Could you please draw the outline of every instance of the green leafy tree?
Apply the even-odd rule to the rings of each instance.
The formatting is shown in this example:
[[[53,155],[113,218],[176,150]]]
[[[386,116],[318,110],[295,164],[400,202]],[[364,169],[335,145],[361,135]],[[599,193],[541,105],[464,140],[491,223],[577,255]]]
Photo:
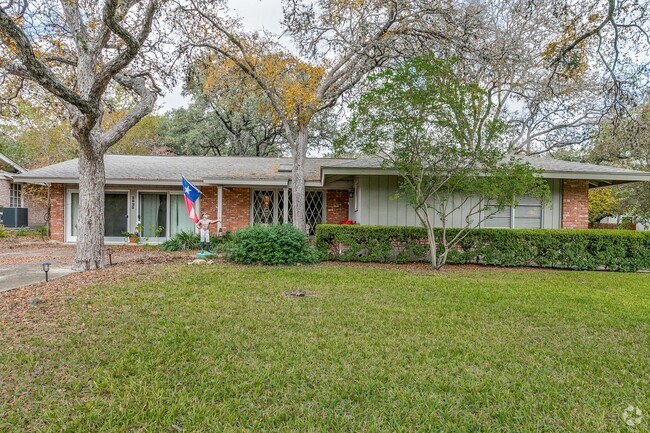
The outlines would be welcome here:
[[[426,55],[396,65],[394,69],[385,71],[370,77],[369,88],[353,106],[353,113],[346,142],[366,153],[383,158],[386,166],[397,169],[400,175],[400,185],[398,195],[404,197],[414,209],[422,225],[426,228],[430,250],[432,267],[437,270],[444,265],[451,249],[484,220],[507,207],[517,203],[517,196],[530,195],[546,200],[549,194],[547,184],[527,165],[505,157],[501,140],[505,128],[501,120],[489,120],[493,107],[485,92],[478,85],[461,82],[454,70],[455,62]],[[449,236],[447,230],[450,216],[462,207],[467,209],[463,227]],[[434,230],[435,225],[441,229],[437,239]]]
[[[635,110],[630,118],[618,123],[609,122],[602,125],[594,146],[587,151],[586,159],[590,162],[644,171],[650,171],[650,99]],[[650,223],[650,182],[640,182],[632,184],[619,186],[612,192],[619,205],[618,212],[626,215],[636,222]]]
[[[161,125],[160,132],[163,143],[175,153],[185,155],[244,156],[280,156],[285,146],[281,127],[275,119],[266,97],[257,88],[252,87],[228,70],[216,77],[199,64],[192,68],[185,86],[185,92],[192,97],[192,103],[186,108],[181,108],[168,113]]]
[[[623,208],[617,196],[617,189],[614,187],[602,187],[589,190],[588,207],[588,214],[589,222],[592,224],[600,222],[603,218],[610,217],[615,217],[619,215],[623,212]]]

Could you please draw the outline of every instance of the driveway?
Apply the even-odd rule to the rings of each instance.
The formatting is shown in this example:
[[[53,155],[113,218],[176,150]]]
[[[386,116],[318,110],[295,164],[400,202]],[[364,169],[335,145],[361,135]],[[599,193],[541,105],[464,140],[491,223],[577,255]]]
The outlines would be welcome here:
[[[1,292],[46,280],[42,266],[43,262],[50,262],[49,279],[53,279],[75,272],[70,268],[74,257],[74,246],[70,245],[50,244],[42,242],[12,244],[0,244],[0,292]]]
[[[50,262],[49,280],[51,280],[74,272],[71,268],[75,253],[75,245],[45,242],[41,241],[23,242],[15,242],[5,239],[0,241],[0,292],[17,288],[44,281],[45,277],[42,267],[43,262]],[[194,252],[181,253],[177,254],[163,252],[155,246],[129,245],[110,245],[113,251],[112,258],[112,263],[117,264],[125,262],[134,262],[144,260],[149,260],[154,262],[162,260],[183,258],[189,260],[194,259]],[[104,258],[107,266],[110,258],[105,254]]]

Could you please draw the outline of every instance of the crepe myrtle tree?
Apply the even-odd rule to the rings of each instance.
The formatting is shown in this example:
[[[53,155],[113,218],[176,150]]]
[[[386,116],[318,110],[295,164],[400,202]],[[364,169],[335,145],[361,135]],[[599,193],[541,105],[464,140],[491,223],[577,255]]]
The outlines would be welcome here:
[[[439,59],[429,54],[396,64],[394,68],[370,76],[368,88],[352,106],[352,116],[348,126],[345,143],[365,153],[381,157],[386,167],[396,169],[400,176],[399,188],[396,194],[406,199],[427,231],[432,266],[436,271],[445,264],[449,253],[471,230],[506,207],[517,204],[517,198],[526,195],[548,200],[549,192],[547,183],[527,164],[505,154],[501,140],[505,128],[504,123],[490,116],[493,106],[483,90],[476,84],[461,82],[454,71],[455,61]],[[452,214],[463,207],[463,224],[459,231],[448,232],[449,220]]]
[[[157,31],[164,0],[104,0],[100,1],[80,0],[0,0],[0,96],[6,102],[24,92],[30,97],[50,100],[52,96],[64,107],[65,116],[70,122],[71,132],[79,147],[79,189],[78,238],[74,269],[85,270],[103,267],[102,251],[104,231],[104,193],[105,179],[104,154],[144,117],[152,111],[160,90],[154,82],[155,63],[162,64],[164,32]],[[118,92],[127,93],[132,102],[119,119],[113,119],[109,127],[101,121],[110,110],[108,100]]]

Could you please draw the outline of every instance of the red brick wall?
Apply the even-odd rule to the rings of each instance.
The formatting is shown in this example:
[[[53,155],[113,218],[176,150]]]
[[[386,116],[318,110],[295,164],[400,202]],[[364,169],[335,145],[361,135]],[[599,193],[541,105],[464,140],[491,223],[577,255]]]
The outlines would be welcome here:
[[[584,229],[588,228],[588,180],[573,180],[565,179],[563,181],[562,204],[562,228],[577,228]]]
[[[349,219],[349,194],[348,190],[328,190],[326,193],[326,224],[336,224]]]
[[[217,219],[217,186],[204,186],[200,188],[202,193],[200,200],[200,213],[207,212],[210,219]],[[218,228],[216,224],[212,224],[210,227],[210,233],[216,234]]]
[[[50,192],[50,239],[55,241],[64,242],[64,184],[52,184]]]
[[[246,227],[250,225],[250,189],[246,188],[229,188],[223,187],[222,208],[222,231],[233,231],[240,228]]]

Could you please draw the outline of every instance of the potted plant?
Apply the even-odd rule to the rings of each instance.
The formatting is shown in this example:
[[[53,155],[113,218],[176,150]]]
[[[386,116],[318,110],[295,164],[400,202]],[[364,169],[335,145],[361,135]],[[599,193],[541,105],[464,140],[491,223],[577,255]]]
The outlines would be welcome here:
[[[139,243],[139,239],[140,237],[138,232],[134,232],[132,233],[128,232],[124,231],[126,232],[122,232],[122,234],[125,238],[125,242],[128,238],[128,242],[131,243]]]

